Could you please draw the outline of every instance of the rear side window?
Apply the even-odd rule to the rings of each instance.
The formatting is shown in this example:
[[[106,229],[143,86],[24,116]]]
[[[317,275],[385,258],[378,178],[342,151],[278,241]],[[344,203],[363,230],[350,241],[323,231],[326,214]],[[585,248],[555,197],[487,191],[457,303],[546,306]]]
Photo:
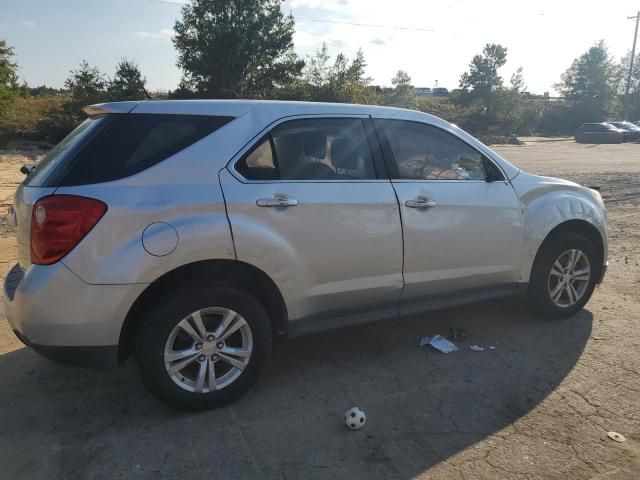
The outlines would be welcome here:
[[[249,180],[359,180],[376,178],[373,156],[362,120],[346,118],[323,118],[294,120],[278,125],[236,164],[236,170]]]
[[[54,186],[49,184],[48,180],[52,175],[53,172],[70,159],[72,155],[95,131],[106,120],[105,116],[94,117],[88,118],[72,131],[45,156],[36,167],[25,179],[24,184],[28,186]]]
[[[143,114],[111,114],[95,119],[88,119],[58,145],[34,172],[27,177],[28,184],[35,186],[67,186],[100,183],[124,178],[144,170],[162,161],[201,139],[231,121],[233,117],[195,115]]]
[[[64,178],[61,185],[76,185],[106,182],[130,176],[156,164],[196,142],[229,122],[233,118],[195,115],[146,114],[113,114],[108,121],[82,149],[78,152],[68,173]]]

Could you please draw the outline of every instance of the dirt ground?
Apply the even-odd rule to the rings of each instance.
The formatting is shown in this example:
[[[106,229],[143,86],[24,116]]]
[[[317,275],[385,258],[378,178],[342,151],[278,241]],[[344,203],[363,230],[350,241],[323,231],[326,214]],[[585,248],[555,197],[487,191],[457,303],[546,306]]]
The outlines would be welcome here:
[[[640,479],[640,343],[638,336],[640,313],[640,144],[590,146],[530,137],[523,146],[495,147],[502,156],[533,173],[560,176],[591,186],[600,186],[608,208],[611,238],[609,274],[584,311],[569,320],[552,322],[536,319],[515,299],[487,302],[385,323],[366,325],[278,343],[268,372],[246,396],[230,407],[199,414],[179,414],[164,407],[143,390],[134,361],[113,372],[102,372],[58,366],[23,347],[0,320],[0,479],[229,478],[568,479]],[[450,326],[466,328],[469,338],[456,353],[445,355],[417,346],[421,336],[447,332]],[[0,152],[0,203],[6,204],[20,176],[19,165],[32,160]],[[15,237],[4,216],[0,218],[0,277],[15,263]],[[366,428],[355,432],[344,430],[340,414],[355,404],[367,413]],[[616,443],[605,436],[609,430],[625,434],[626,442]],[[468,350],[471,344],[497,347],[483,352]]]

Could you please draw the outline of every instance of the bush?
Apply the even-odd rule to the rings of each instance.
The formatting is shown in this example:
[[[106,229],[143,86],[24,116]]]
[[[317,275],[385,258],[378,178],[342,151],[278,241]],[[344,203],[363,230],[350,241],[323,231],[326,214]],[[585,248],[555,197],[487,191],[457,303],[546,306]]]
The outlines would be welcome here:
[[[62,109],[67,98],[58,96],[49,97],[20,97],[15,99],[0,118],[0,146],[5,145],[10,141],[17,140],[39,140],[54,143],[60,140],[62,131],[58,131],[56,135],[48,129],[43,129],[42,124],[54,116],[56,112]],[[65,127],[64,134],[68,132]]]

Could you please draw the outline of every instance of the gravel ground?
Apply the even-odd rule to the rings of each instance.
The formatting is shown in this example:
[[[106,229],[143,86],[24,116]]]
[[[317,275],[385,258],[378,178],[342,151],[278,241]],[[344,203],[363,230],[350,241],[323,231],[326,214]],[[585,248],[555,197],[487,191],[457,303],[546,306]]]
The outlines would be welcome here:
[[[529,137],[523,146],[500,146],[495,149],[507,159],[533,173],[558,176],[600,187],[608,207],[611,237],[609,274],[584,311],[565,321],[553,322],[537,320],[514,298],[439,311],[423,316],[345,329],[277,344],[268,373],[246,396],[230,407],[198,414],[175,413],[146,394],[133,361],[110,373],[57,366],[20,345],[3,321],[0,325],[0,479],[81,479],[206,477],[219,478],[580,479],[636,479],[640,477],[640,349],[637,335],[640,312],[640,215],[640,144],[589,146]],[[466,328],[469,338],[456,353],[444,355],[417,346],[421,336],[447,331],[450,326]],[[31,161],[14,154],[0,154],[0,194],[12,190],[21,177],[15,173],[20,164]],[[0,276],[15,263],[15,233],[0,220]],[[367,426],[358,432],[344,430],[339,415],[355,404],[367,413]],[[626,443],[616,443],[606,437],[611,429],[626,435]],[[467,349],[472,343],[497,348],[476,353]]]

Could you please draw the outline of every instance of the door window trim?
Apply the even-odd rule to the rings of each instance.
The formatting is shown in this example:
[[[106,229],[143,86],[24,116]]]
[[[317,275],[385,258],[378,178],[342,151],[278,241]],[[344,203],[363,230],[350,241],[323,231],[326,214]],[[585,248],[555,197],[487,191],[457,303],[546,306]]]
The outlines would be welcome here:
[[[381,147],[390,181],[397,183],[413,183],[418,182],[422,183],[427,182],[431,183],[435,182],[440,183],[488,183],[487,180],[472,180],[450,179],[445,180],[439,179],[409,179],[400,177],[395,156],[391,147],[386,131],[380,123],[386,121],[396,121],[407,122],[427,126],[438,129],[454,137],[471,149],[481,155],[484,160],[491,163],[503,177],[497,181],[506,183],[510,183],[503,169],[492,159],[486,154],[467,142],[453,131],[441,127],[430,123],[411,119],[407,119],[396,117],[376,117],[372,119],[373,127]]]
[[[226,167],[237,180],[245,184],[270,184],[295,183],[377,183],[390,181],[383,152],[370,115],[366,114],[326,114],[306,114],[283,117],[273,122],[264,128],[249,142],[227,163]],[[269,139],[273,156],[277,155],[270,132],[280,125],[292,121],[306,119],[354,119],[361,120],[369,146],[376,178],[364,179],[310,179],[306,180],[292,179],[260,180],[247,179],[235,166],[247,157],[267,139]],[[273,160],[277,163],[277,159]]]

